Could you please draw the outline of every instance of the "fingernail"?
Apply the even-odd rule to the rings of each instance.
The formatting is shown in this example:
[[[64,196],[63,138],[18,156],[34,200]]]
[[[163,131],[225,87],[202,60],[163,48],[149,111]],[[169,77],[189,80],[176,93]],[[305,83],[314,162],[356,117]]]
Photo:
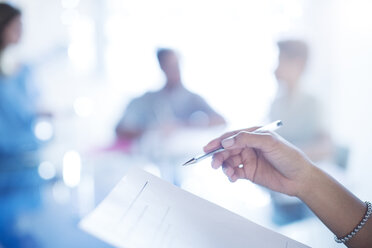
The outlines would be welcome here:
[[[220,164],[221,164],[219,160],[215,159],[212,161],[212,168],[217,169],[219,168]]]
[[[226,172],[225,172],[228,177],[232,176],[233,172],[233,171],[229,166],[227,169],[226,167]]]
[[[225,148],[231,147],[234,143],[234,141],[235,143],[234,138],[228,138],[222,141],[222,146]]]
[[[230,181],[233,183],[237,181],[237,177],[234,175],[230,177]]]

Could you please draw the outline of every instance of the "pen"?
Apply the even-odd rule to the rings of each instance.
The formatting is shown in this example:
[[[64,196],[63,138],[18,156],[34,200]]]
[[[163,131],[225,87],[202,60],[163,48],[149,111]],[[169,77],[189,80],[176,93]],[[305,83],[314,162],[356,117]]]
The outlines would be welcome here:
[[[186,166],[197,163],[209,157],[214,155],[216,153],[221,152],[225,150],[224,148],[220,148],[210,152],[197,157],[194,157],[182,165],[185,166]],[[278,120],[255,130],[254,133],[258,133],[268,131],[274,131],[281,127],[283,124],[281,120]]]

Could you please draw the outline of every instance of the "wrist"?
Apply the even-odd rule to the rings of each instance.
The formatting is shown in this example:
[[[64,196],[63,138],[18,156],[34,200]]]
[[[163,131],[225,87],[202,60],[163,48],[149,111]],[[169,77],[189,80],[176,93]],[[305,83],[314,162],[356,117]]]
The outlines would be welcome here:
[[[298,188],[296,196],[303,201],[306,202],[306,200],[311,194],[314,190],[314,187],[316,187],[316,181],[323,175],[322,171],[309,161],[306,161],[305,169],[304,169],[302,174],[299,178],[297,185],[297,189]]]

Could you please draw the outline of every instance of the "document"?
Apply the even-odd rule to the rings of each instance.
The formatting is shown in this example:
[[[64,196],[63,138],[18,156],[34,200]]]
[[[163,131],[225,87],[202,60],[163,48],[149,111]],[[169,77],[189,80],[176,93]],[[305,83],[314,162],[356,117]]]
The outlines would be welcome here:
[[[303,248],[307,246],[263,227],[252,222],[219,206],[200,198],[140,169],[131,169],[101,204],[80,222],[80,227],[89,233],[116,247],[131,248],[242,248]]]

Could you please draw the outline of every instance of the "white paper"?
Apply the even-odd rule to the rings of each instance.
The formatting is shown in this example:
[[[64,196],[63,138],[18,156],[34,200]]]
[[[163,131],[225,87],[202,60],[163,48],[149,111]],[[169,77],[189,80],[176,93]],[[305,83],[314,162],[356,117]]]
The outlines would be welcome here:
[[[131,169],[102,203],[80,223],[81,228],[95,236],[117,247],[134,248],[237,248],[243,247],[277,248],[302,248],[307,246],[265,228],[225,209],[174,186],[140,169]]]

